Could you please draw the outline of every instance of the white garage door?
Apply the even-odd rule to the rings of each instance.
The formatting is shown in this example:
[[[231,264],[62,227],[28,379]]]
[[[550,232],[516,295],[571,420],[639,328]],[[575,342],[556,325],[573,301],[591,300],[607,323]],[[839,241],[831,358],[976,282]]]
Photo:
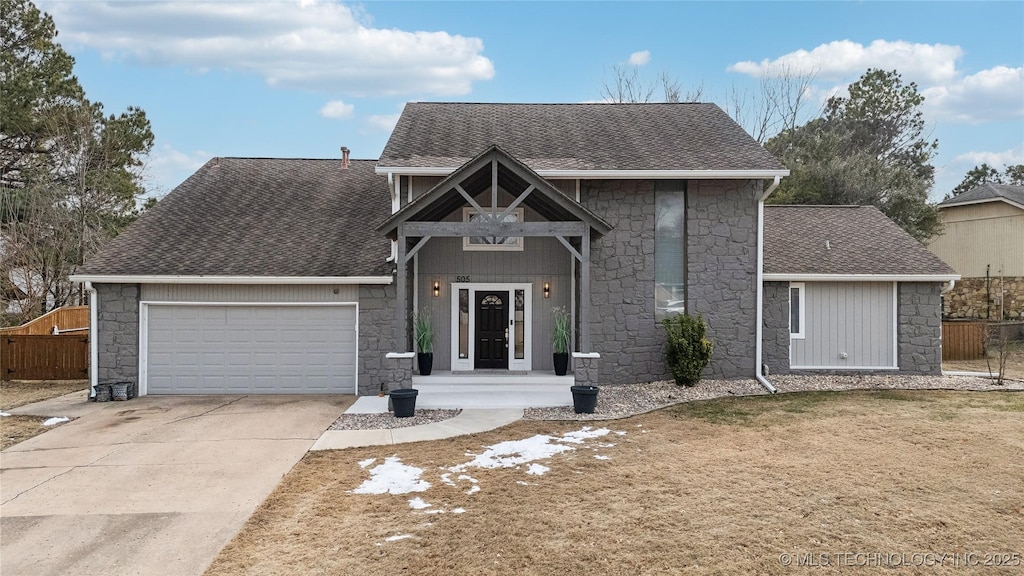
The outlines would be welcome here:
[[[356,378],[356,307],[351,305],[340,306],[224,305],[175,305],[148,305],[146,368],[148,394],[251,394],[354,393]]]

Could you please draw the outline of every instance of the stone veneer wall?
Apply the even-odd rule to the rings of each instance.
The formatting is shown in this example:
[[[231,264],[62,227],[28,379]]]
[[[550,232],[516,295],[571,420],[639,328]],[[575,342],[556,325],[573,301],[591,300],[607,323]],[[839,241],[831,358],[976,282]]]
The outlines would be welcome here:
[[[398,375],[392,374],[392,368],[385,364],[385,353],[404,351],[396,349],[394,341],[394,313],[395,285],[362,285],[359,289],[359,327],[358,360],[359,364],[358,389],[360,395],[375,395],[379,392],[382,383],[388,386]]]
[[[900,372],[910,374],[941,374],[941,323],[942,301],[941,295],[942,283],[898,283],[898,356]]]
[[[665,331],[654,320],[654,185],[653,181],[602,180],[582,182],[581,203],[613,225],[613,230],[592,246],[591,317],[593,351],[601,354],[600,381],[608,384],[670,379],[670,373],[664,362]],[[704,376],[719,378],[751,377],[754,371],[756,313],[757,207],[755,192],[761,189],[756,181],[689,181],[687,214],[688,238],[688,312],[703,315],[709,325],[709,336],[715,344],[715,353]]]
[[[764,282],[763,303],[762,361],[768,368],[768,375],[785,374],[790,373],[790,341],[789,318],[789,282]]]
[[[948,318],[963,319],[974,319],[1013,320],[1024,319],[1024,277],[994,277],[989,278],[990,285],[986,290],[986,278],[962,278],[954,283],[954,288],[945,294],[943,300],[943,315]]]
[[[139,352],[139,284],[96,284],[98,305],[97,314],[98,364],[97,369],[99,382],[110,380],[138,382]]]

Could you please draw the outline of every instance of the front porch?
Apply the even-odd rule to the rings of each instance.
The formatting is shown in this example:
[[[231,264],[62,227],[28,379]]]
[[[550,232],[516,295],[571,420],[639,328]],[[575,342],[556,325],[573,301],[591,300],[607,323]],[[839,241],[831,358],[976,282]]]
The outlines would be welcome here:
[[[492,371],[462,373],[449,371],[435,371],[429,376],[411,375],[412,387],[419,391],[416,405],[417,409],[517,409],[564,406],[572,406],[571,386],[575,384],[575,375],[557,376],[551,371],[496,372]],[[388,411],[388,397],[363,396],[349,409],[349,413],[380,413]]]

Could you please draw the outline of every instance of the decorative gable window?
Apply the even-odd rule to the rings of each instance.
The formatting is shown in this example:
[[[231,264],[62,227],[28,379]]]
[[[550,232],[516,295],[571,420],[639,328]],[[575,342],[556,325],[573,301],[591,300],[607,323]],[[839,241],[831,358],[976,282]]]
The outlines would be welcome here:
[[[677,180],[665,180],[655,182],[655,319],[659,322],[670,315],[686,313],[686,188],[685,181]]]
[[[523,237],[485,237],[475,236],[463,238],[463,249],[469,251],[523,251]],[[463,207],[463,222],[486,222],[490,215],[482,215],[473,208],[469,207]],[[523,222],[524,214],[523,208],[517,208],[503,218],[502,222]],[[496,210],[498,215],[506,209],[500,206]]]

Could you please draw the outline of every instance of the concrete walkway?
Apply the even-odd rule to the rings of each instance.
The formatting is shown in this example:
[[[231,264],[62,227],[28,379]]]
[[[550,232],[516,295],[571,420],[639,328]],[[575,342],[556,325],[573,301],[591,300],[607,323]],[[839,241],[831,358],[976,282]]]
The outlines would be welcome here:
[[[264,396],[144,397],[126,402],[88,403],[83,393],[8,411],[12,413],[79,418],[3,451],[0,462],[0,575],[200,575],[262,502],[353,399],[349,396]]]
[[[491,430],[519,420],[523,415],[523,409],[464,409],[454,418],[440,422],[402,428],[367,430],[329,430],[323,433],[313,446],[312,451],[394,444],[441,439]],[[386,411],[386,399],[384,406]]]

